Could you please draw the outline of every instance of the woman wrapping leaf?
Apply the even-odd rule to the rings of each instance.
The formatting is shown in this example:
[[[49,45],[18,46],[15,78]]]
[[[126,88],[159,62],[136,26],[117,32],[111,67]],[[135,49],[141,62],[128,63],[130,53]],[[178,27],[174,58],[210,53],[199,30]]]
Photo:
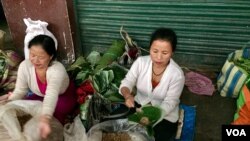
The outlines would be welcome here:
[[[183,89],[185,80],[184,75],[182,70],[175,62],[171,57],[176,49],[177,37],[174,31],[170,29],[164,28],[159,28],[152,34],[150,44],[150,55],[140,57],[134,62],[126,76],[122,81],[120,87],[119,91],[125,99],[125,104],[130,108],[134,107],[136,102],[143,106],[147,104],[154,106],[160,107],[164,112],[164,119],[153,127],[154,133],[155,141],[167,141],[173,138],[177,130],[177,121],[179,117],[179,99]],[[131,92],[135,86],[137,90],[135,95]]]

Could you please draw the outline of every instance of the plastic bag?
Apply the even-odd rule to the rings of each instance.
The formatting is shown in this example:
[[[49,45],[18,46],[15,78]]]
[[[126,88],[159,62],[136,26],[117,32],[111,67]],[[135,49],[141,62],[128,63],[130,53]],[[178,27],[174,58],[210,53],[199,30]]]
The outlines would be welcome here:
[[[14,100],[16,101],[12,101],[0,106],[0,121],[8,132],[8,133],[13,140],[18,141],[40,141],[40,135],[38,125],[39,122],[38,117],[40,115],[42,106],[42,102],[41,101],[29,100]],[[52,131],[48,138],[43,141],[54,141],[63,140],[63,127],[59,121],[54,118],[52,118],[51,125],[51,129]],[[23,128],[24,131],[22,133],[22,129],[21,125],[18,120],[18,117],[24,115],[31,115],[32,118],[27,122],[25,124]]]
[[[47,29],[48,23],[44,21],[36,20],[37,21],[32,20],[29,18],[24,18],[23,20],[27,27],[26,29],[26,33],[24,41],[24,47],[25,59],[28,59],[29,57],[29,52],[28,45],[31,39],[32,39],[36,36],[41,34],[50,36],[53,40],[54,40],[56,49],[57,49],[58,42],[57,41],[54,35]]]
[[[32,118],[24,125],[24,129],[23,133],[26,138],[27,141],[62,141],[64,140],[63,133],[63,128],[62,124],[57,120],[58,119],[52,118],[50,123],[51,128],[51,132],[47,138],[45,139],[41,139],[39,129],[38,127],[39,123],[39,117],[37,116]]]
[[[87,137],[85,127],[83,125],[81,120],[79,116],[81,116],[79,115],[77,116],[76,116],[73,123],[69,123],[64,125],[64,141],[87,141]]]
[[[145,128],[144,128],[139,124],[132,122],[130,122],[126,119],[120,119],[116,120],[111,120],[99,123],[95,125],[89,130],[87,134],[88,138],[88,141],[102,141],[102,137],[103,133],[127,133],[132,141],[154,141],[154,138],[147,135]]]

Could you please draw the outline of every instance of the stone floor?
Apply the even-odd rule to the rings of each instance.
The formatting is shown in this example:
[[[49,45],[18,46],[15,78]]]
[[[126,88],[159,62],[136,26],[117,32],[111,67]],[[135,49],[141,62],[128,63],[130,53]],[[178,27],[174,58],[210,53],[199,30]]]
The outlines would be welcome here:
[[[221,126],[224,124],[229,124],[233,121],[233,117],[236,109],[236,99],[221,96],[218,91],[215,91],[213,95],[209,96],[199,95],[192,93],[185,86],[183,93],[181,97],[181,101],[183,104],[190,105],[195,105],[196,107],[196,114],[195,137],[195,141],[220,141],[221,139]],[[216,78],[218,73],[212,72],[199,72],[206,76],[212,80],[214,85],[216,84]]]
[[[221,139],[221,125],[224,124],[228,124],[232,122],[234,113],[236,108],[236,104],[235,106],[236,101],[235,99],[229,98],[221,97],[217,91],[211,96],[202,96],[192,93],[185,86],[183,93],[181,97],[181,101],[183,104],[190,105],[195,105],[197,111],[196,115],[195,136],[195,141],[220,141]],[[1,19],[0,24],[0,29],[6,31],[5,46],[4,48],[10,48],[15,49],[12,43],[12,41],[10,33],[7,26],[6,21],[5,21]],[[212,80],[213,80],[214,84],[216,83],[216,77],[218,73],[214,72],[206,72],[204,71],[200,73],[202,73],[206,75]]]

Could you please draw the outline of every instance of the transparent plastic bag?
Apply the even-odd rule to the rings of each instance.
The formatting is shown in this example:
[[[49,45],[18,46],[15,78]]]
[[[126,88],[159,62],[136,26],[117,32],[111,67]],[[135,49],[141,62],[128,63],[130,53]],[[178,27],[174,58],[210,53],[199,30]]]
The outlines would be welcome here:
[[[130,139],[129,141],[154,141],[154,138],[149,136],[148,135],[145,129],[142,125],[133,122],[129,122],[128,119],[120,119],[116,120],[111,120],[102,122],[95,125],[89,130],[87,134],[88,138],[88,141],[102,141],[103,132],[104,133],[126,133],[129,135]]]
[[[8,132],[9,135],[13,140],[18,141],[41,141],[38,125],[39,124],[39,120],[38,118],[41,112],[42,105],[42,101],[28,100],[14,100],[16,101],[11,101],[7,103],[4,105],[0,105],[0,121],[5,128]],[[46,140],[42,140],[45,141],[54,141],[63,140],[63,127],[60,122],[56,119],[52,117],[51,126],[51,133]],[[25,115],[31,115],[31,119],[25,123],[23,127],[21,127],[21,123],[19,122],[18,117],[23,116]]]
[[[69,123],[64,125],[64,141],[87,141],[87,137],[85,127],[84,127],[80,118],[80,115],[79,115],[77,116],[76,116],[73,122],[74,123]]]
[[[24,129],[23,133],[26,138],[27,141],[62,141],[64,140],[63,133],[63,128],[62,124],[57,120],[58,119],[52,118],[50,123],[51,128],[51,132],[47,138],[45,139],[41,139],[39,130],[38,125],[39,127],[39,117],[37,116],[32,118],[24,125]]]

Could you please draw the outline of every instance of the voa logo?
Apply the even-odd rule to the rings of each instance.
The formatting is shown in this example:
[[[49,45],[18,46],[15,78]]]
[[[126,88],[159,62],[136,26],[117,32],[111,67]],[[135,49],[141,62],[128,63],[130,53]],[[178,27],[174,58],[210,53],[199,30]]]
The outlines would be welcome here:
[[[246,133],[244,129],[226,129],[226,132],[228,136],[232,136],[230,135],[235,136],[246,136]]]

